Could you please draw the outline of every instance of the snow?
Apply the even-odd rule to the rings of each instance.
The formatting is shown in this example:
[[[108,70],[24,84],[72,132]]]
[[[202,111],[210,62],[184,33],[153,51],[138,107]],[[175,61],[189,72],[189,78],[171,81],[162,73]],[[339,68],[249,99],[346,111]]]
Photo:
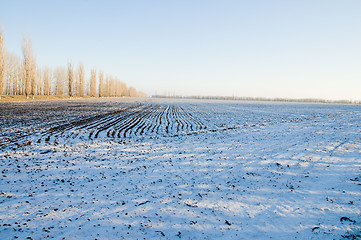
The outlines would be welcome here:
[[[9,142],[9,134],[3,133],[3,141],[8,143],[0,152],[0,239],[41,239],[45,238],[66,239],[267,239],[333,239],[361,237],[361,107],[350,105],[263,103],[220,101],[175,101],[157,100],[139,104],[140,108],[147,106],[161,106],[139,121],[136,126],[146,126],[142,132],[134,129],[124,137],[108,136],[103,130],[96,139],[88,134],[98,122],[94,121],[82,129],[79,124],[61,132],[47,131],[52,127],[81,118],[104,114],[138,104],[119,102],[82,102],[80,108],[73,112],[75,104],[68,105],[67,113],[45,118],[34,128],[34,123],[22,125],[30,134],[23,138],[14,138],[17,144]],[[2,116],[2,130],[15,134],[19,124],[14,120],[22,114],[9,120]],[[156,118],[159,109],[171,109],[172,105],[176,112],[172,115]],[[111,129],[120,129],[126,121],[133,122],[126,119],[107,127]],[[193,124],[193,128],[185,124],[183,129],[177,128],[176,120]],[[114,120],[110,115],[105,123],[99,123],[98,128]],[[35,107],[40,103],[24,104],[24,107]],[[155,133],[151,131],[155,123],[160,130]],[[165,119],[169,119],[174,124],[167,127]],[[57,103],[43,103],[50,107]],[[46,136],[50,136],[50,141],[45,141]],[[103,110],[99,112],[98,104]]]

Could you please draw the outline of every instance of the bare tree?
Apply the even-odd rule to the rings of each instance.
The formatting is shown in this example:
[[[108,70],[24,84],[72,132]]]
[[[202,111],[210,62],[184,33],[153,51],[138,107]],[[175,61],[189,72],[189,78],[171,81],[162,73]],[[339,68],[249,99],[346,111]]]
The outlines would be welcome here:
[[[25,85],[26,87],[25,73],[24,60],[20,58],[20,63],[21,63],[19,67],[18,78],[20,81],[21,88],[20,89],[20,93],[18,94],[22,95],[25,95]]]
[[[65,82],[67,77],[66,74],[66,69],[63,67],[57,67],[54,72],[54,76],[56,81],[56,91],[55,89],[56,95],[60,96],[64,96]]]
[[[104,97],[104,74],[101,70],[99,73],[99,97]]]
[[[25,90],[24,92],[27,99],[28,99],[28,95],[30,94],[31,85],[31,75],[30,70],[31,72],[29,57],[29,47],[30,43],[27,43],[27,42],[24,36],[23,47],[23,71],[24,89]]]
[[[85,96],[84,93],[85,84],[84,80],[85,82],[85,77],[84,68],[83,64],[80,64],[77,72],[77,77],[78,87],[79,85],[78,93],[80,97],[84,97]]]
[[[136,97],[137,96],[136,89],[133,87],[129,87],[129,97]]]
[[[36,90],[37,95],[44,95],[44,83],[43,79],[42,72],[41,68],[38,67],[36,72],[37,86],[36,85],[37,90],[37,92]]]
[[[7,59],[6,74],[4,78],[5,88],[5,95],[13,95],[14,93],[15,86],[14,71],[13,61],[12,61],[10,56],[7,53]],[[0,97],[1,99],[1,95],[0,93]]]
[[[44,84],[44,95],[49,96],[51,93],[51,81],[50,72],[48,68],[44,68],[43,74]]]
[[[2,25],[0,25],[0,100],[4,89],[5,76],[6,66],[6,55],[4,47],[4,31],[2,27]]]
[[[69,95],[70,98],[76,95],[82,97],[89,95],[92,97],[104,97],[137,96],[141,94],[132,87],[128,89],[126,84],[114,76],[106,75],[102,72],[97,73],[95,68],[91,70],[90,81],[85,78],[84,64],[80,64],[78,69],[75,71],[72,63],[68,62],[68,69],[59,67],[54,70],[53,75],[47,67],[42,71],[36,64],[36,60],[32,49],[31,38],[24,35],[23,39],[22,54],[22,58],[6,53],[4,49],[4,31],[0,24],[0,100],[6,86],[5,91],[7,95],[25,95],[27,99],[32,95],[33,99],[37,95],[52,95],[52,85],[54,85],[53,89],[58,96]],[[52,75],[56,79],[52,84]]]
[[[68,93],[69,97],[72,97],[73,96],[74,86],[74,73],[73,66],[69,61],[68,66]]]
[[[36,67],[35,69],[34,59],[32,55],[32,50],[31,39],[26,40],[26,39],[24,35],[23,50],[23,75],[25,86],[25,94],[27,99],[28,99],[30,94],[32,94],[32,81],[36,79],[33,75],[35,74]]]
[[[114,96],[116,97],[120,96],[120,83],[118,79],[116,77],[114,80],[114,91],[115,89]]]
[[[110,83],[110,79],[108,75],[106,76],[105,85],[105,89],[104,87],[105,95],[106,97],[110,97],[110,85],[109,87]]]
[[[6,95],[15,95],[19,94],[19,89],[22,85],[18,78],[19,76],[18,72],[20,68],[19,67],[19,57],[13,54],[7,53],[7,61],[6,80]]]
[[[111,75],[109,78],[109,97],[114,97],[115,95],[115,81],[113,77]]]
[[[23,95],[24,93],[24,84],[23,79],[24,81],[23,72],[23,68],[22,59],[18,56],[14,54],[8,53],[7,54],[7,69],[6,73],[7,89],[6,94],[9,95]]]
[[[91,71],[90,87],[90,96],[92,97],[96,97],[96,92],[97,88],[95,87],[97,87],[96,82],[96,70],[94,67]]]
[[[80,88],[80,84],[78,74],[78,69],[74,70],[74,87],[75,87],[74,91],[74,95],[78,97],[80,97],[80,93],[79,92]]]
[[[37,83],[36,66],[36,62],[35,57],[33,57],[31,63],[31,94],[33,99],[34,99],[36,94],[37,88]]]
[[[120,82],[120,96],[123,96],[121,97],[125,96],[129,96],[126,84],[124,82]]]

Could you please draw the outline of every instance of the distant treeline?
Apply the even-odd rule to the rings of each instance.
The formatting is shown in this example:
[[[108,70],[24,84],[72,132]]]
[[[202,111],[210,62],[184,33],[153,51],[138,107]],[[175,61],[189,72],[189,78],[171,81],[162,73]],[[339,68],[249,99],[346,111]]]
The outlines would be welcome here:
[[[317,103],[348,104],[361,104],[361,101],[343,100],[330,100],[322,99],[308,98],[300,99],[278,98],[263,98],[259,97],[255,98],[249,97],[237,97],[231,96],[233,97],[225,96],[177,96],[157,95],[153,95],[152,98],[170,98],[191,99],[196,99],[217,100],[230,100],[251,101],[263,101],[284,102],[290,102],[311,103]]]
[[[134,87],[127,87],[127,85],[116,77],[104,73],[93,68],[90,74],[90,78],[86,78],[83,64],[79,64],[75,69],[73,63],[69,62],[66,67],[59,67],[52,69],[45,67],[40,68],[37,64],[35,55],[32,49],[31,39],[24,36],[22,50],[23,55],[20,57],[13,54],[7,53],[4,47],[4,30],[0,24],[0,99],[2,94],[9,95],[23,95],[27,98],[39,95],[43,95],[47,96],[52,95],[74,97],[124,97],[136,97],[145,96],[145,94],[137,91]]]

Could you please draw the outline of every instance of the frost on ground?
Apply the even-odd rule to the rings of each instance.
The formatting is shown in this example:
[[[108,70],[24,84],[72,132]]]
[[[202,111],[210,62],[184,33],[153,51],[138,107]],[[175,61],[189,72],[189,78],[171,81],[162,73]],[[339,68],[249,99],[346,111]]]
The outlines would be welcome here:
[[[358,239],[361,235],[361,107],[340,105],[227,102],[165,102],[159,101],[143,103],[103,102],[74,102],[22,103],[17,106],[2,104],[1,108],[0,169],[0,239],[41,239],[45,238],[68,239],[231,239]],[[22,111],[30,111],[26,116]]]

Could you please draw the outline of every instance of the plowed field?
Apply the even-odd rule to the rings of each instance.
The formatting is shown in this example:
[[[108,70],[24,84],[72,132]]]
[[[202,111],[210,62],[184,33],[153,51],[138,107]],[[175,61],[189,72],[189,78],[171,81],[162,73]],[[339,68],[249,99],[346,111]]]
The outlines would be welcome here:
[[[142,99],[90,99],[84,100],[0,103],[0,239],[246,239],[359,239],[361,234],[361,107],[357,105],[298,104],[261,102]]]

